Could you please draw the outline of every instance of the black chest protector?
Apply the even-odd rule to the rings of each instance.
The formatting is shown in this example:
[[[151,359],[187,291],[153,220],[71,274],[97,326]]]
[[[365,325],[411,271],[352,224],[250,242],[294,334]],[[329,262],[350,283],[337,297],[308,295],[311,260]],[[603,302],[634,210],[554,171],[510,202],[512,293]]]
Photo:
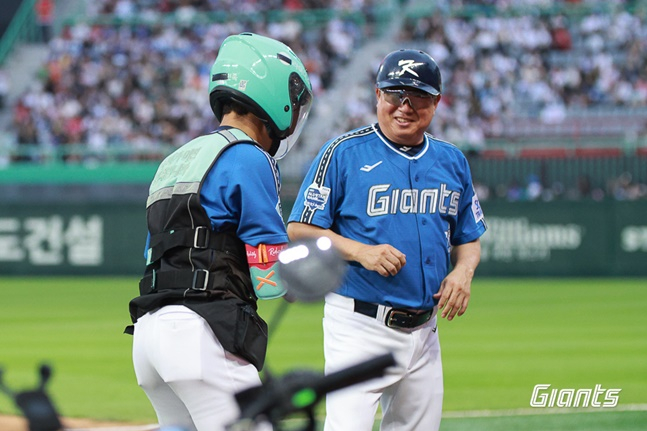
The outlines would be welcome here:
[[[238,129],[227,129],[195,139],[178,149],[161,163],[151,184],[147,204],[147,221],[150,238],[145,274],[140,283],[140,295],[130,302],[130,312],[133,323],[146,312],[153,312],[166,305],[179,304],[190,308],[205,319],[225,349],[246,359],[260,370],[263,366],[267,342],[267,325],[256,312],[257,308],[243,241],[236,236],[235,231],[215,232],[211,227],[211,222],[200,201],[200,192],[208,172],[225,149],[236,144],[255,144],[251,138]]]

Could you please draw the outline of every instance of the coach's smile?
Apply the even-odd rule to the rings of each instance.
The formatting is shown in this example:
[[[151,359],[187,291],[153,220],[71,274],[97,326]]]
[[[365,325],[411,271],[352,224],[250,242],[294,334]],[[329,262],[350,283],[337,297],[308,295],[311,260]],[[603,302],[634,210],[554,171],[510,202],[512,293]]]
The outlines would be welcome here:
[[[407,119],[400,117],[394,117],[396,122],[403,125],[407,125],[413,122],[415,121],[411,119]]]

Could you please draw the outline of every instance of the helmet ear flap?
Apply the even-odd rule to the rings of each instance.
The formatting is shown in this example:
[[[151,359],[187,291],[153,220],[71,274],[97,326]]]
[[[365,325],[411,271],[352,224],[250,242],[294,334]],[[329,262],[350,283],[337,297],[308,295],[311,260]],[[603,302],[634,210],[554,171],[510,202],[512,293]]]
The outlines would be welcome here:
[[[392,87],[409,87],[419,89],[435,96],[442,94],[442,80],[439,67],[435,61],[430,55],[423,51],[410,49],[403,49],[392,52],[385,57],[379,67],[376,78],[376,87],[380,89]]]

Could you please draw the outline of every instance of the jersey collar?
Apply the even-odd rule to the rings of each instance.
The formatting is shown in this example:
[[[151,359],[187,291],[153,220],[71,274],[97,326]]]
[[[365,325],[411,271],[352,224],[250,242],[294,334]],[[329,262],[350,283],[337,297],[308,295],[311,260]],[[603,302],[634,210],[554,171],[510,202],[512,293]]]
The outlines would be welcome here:
[[[385,145],[389,149],[400,156],[410,160],[416,160],[422,157],[429,149],[430,143],[427,135],[425,132],[424,139],[423,148],[416,154],[412,156],[398,149],[396,144],[391,141],[385,136],[383,134],[379,128],[378,123],[373,123],[372,127],[376,134]]]

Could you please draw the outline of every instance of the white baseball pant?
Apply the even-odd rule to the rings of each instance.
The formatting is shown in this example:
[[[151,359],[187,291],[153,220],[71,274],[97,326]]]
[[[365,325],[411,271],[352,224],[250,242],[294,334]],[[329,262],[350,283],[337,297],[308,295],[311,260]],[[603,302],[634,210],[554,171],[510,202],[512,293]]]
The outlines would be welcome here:
[[[383,416],[380,429],[384,431],[437,431],[440,426],[443,396],[443,379],[440,347],[435,316],[426,323],[414,329],[395,329],[387,327],[382,316],[372,318],[353,311],[354,305],[353,299],[332,293],[326,296],[323,321],[324,337],[325,373],[331,373],[388,352],[393,352],[397,366],[388,368],[383,377],[371,380],[328,394],[326,401],[327,416],[325,422],[324,431],[372,431],[379,401]]]
[[[133,344],[133,361],[138,383],[143,389],[150,400],[157,415],[160,427],[177,426],[190,431],[220,431],[238,418],[239,409],[234,397],[235,393],[261,383],[256,368],[245,360],[224,350],[205,320],[193,311],[181,305],[168,305],[153,313],[148,313],[136,321]]]

